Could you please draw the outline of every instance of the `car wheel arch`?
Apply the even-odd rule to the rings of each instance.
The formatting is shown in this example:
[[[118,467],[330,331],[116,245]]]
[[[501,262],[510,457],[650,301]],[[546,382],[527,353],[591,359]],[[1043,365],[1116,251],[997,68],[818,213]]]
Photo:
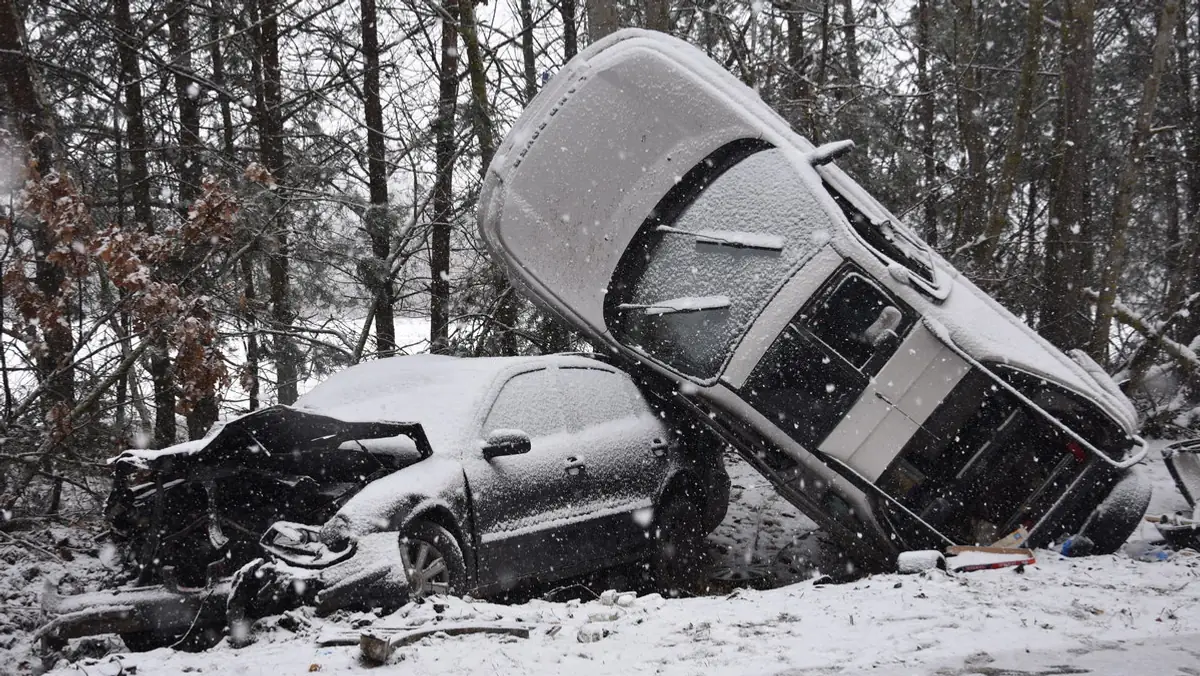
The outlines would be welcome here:
[[[398,530],[403,533],[413,524],[419,521],[426,521],[442,527],[454,537],[463,553],[466,565],[468,581],[476,579],[476,557],[472,539],[466,536],[466,529],[447,504],[431,499],[420,502],[401,523]]]

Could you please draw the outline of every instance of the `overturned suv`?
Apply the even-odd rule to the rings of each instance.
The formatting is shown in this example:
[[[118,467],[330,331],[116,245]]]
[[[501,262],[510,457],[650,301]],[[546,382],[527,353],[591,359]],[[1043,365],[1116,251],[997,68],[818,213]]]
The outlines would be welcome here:
[[[674,396],[767,476],[784,496],[837,537],[854,560],[867,569],[887,569],[904,549],[995,543],[1012,534],[1037,547],[1082,533],[1096,552],[1114,552],[1134,529],[1149,503],[1149,486],[1132,468],[1146,453],[1132,406],[1102,369],[1079,350],[1064,355],[964,278],[832,162],[854,146],[849,140],[813,147],[751,91],[694,47],[666,35],[629,29],[616,33],[579,54],[541,91],[508,135],[487,172],[479,216],[481,234],[515,286],[610,351],[665,396]]]
[[[121,633],[132,650],[166,644],[197,647],[197,628],[218,639],[222,625],[285,605],[311,601],[323,609],[396,607],[415,597],[438,593],[489,595],[532,582],[544,583],[625,563],[641,562],[670,581],[726,513],[729,485],[716,439],[670,428],[625,372],[583,356],[467,359],[422,355],[367,362],[336,374],[289,407],[273,407],[232,420],[211,437],[156,451],[128,451],[115,459],[115,480],[106,511],[115,531],[124,538],[145,586],[59,599],[51,593],[48,610],[57,618],[41,632],[47,642],[104,631]]]

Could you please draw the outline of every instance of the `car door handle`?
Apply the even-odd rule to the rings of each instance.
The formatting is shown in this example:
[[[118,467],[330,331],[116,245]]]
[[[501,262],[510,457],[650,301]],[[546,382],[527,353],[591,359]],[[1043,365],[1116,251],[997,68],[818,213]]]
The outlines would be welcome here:
[[[669,446],[669,442],[655,438],[650,445],[650,451],[653,456],[657,458],[661,458],[665,457]]]
[[[582,458],[577,456],[571,456],[565,459],[565,463],[564,472],[569,475],[575,476],[581,474],[584,470],[586,465]]]

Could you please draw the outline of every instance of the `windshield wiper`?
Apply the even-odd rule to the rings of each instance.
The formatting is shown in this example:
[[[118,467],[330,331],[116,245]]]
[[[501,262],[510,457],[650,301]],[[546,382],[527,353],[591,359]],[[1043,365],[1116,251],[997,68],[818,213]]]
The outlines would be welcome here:
[[[628,303],[617,305],[618,310],[643,310],[644,314],[654,316],[726,309],[730,306],[731,302],[728,296],[706,296],[702,297],[684,297],[661,301],[651,304],[636,304]]]
[[[680,234],[694,237],[698,244],[767,251],[782,252],[785,242],[782,236],[766,233],[758,233],[739,231],[711,230],[687,230],[663,225],[659,225],[655,231],[670,234]]]

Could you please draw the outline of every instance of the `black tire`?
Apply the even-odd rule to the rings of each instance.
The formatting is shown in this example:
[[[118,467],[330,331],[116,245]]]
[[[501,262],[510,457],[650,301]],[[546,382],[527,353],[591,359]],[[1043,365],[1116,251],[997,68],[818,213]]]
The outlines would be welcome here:
[[[1111,554],[1117,552],[1139,525],[1148,508],[1152,493],[1150,482],[1141,468],[1137,467],[1131,469],[1118,481],[1109,494],[1089,517],[1079,533],[1093,542],[1092,554]]]
[[[656,586],[666,594],[676,596],[700,592],[706,578],[704,555],[704,507],[689,496],[686,489],[673,491],[666,496],[656,510],[651,533],[653,540],[653,551],[651,557],[651,570]]]
[[[461,547],[452,534],[441,526],[428,521],[419,520],[412,523],[400,536],[401,564],[404,568],[409,585],[409,599],[419,600],[433,594],[460,595],[465,592],[467,579],[465,561]]]

